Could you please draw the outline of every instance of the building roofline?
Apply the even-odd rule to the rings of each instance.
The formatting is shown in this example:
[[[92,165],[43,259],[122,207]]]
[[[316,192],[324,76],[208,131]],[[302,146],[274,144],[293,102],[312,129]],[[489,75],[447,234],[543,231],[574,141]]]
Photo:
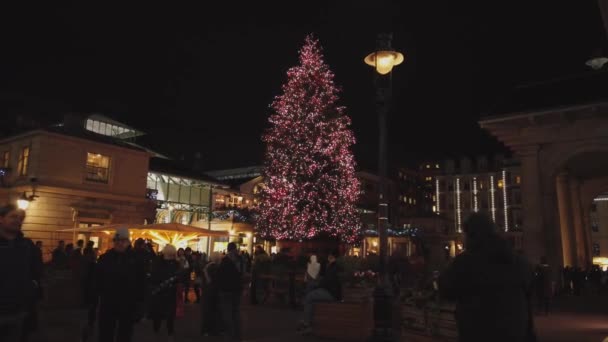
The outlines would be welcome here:
[[[566,111],[570,111],[581,110],[603,106],[608,106],[608,101],[601,101],[599,102],[595,102],[577,105],[570,105],[554,107],[547,107],[543,109],[535,110],[530,110],[492,116],[486,118],[478,121],[478,123],[482,126],[505,122],[524,118],[528,118],[546,115],[554,115]]]

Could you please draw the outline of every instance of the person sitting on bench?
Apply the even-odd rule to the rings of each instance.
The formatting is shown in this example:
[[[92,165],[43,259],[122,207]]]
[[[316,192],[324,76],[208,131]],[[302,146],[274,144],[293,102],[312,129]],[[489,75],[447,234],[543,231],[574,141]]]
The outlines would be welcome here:
[[[308,293],[304,299],[304,316],[299,328],[300,333],[306,334],[311,332],[311,325],[313,317],[313,304],[321,302],[330,302],[342,300],[341,285],[339,274],[339,268],[336,262],[338,256],[338,252],[331,252],[328,257],[328,264],[325,271],[318,288]]]

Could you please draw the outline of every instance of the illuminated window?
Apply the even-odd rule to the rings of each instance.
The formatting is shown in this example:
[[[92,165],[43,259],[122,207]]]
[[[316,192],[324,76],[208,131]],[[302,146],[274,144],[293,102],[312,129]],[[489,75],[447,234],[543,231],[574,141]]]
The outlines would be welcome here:
[[[503,188],[504,184],[503,180],[501,179],[499,179],[497,184],[498,188]]]
[[[430,164],[427,164],[426,167],[428,169],[430,169]]]
[[[435,167],[437,169],[439,169],[439,164],[436,164]]]
[[[0,161],[0,167],[7,168],[9,168],[10,160],[10,152],[8,151],[6,151],[2,153],[2,158]]]
[[[86,174],[86,180],[91,181],[103,183],[107,183],[109,179],[110,157],[99,154],[87,153]]]
[[[516,176],[516,184],[521,184],[521,176]]]
[[[27,175],[29,164],[30,147],[24,147],[21,151],[21,153],[19,157],[18,168],[18,174],[19,176],[23,176]]]
[[[414,206],[416,203],[416,199],[414,199],[413,202]]]
[[[404,202],[406,202],[407,204],[408,200],[407,196],[404,196],[403,198]]]

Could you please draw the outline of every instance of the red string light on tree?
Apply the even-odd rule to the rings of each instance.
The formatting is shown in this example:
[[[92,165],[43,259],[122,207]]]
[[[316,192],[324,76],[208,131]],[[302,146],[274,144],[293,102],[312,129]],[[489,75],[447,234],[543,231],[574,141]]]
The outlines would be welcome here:
[[[355,141],[350,119],[345,113],[345,108],[337,105],[339,91],[334,82],[334,75],[324,62],[320,45],[312,36],[307,36],[299,57],[300,64],[287,71],[287,82],[282,86],[283,94],[276,97],[271,106],[273,112],[269,119],[270,127],[262,138],[266,144],[265,167],[265,183],[259,207],[258,229],[263,235],[281,240],[293,240],[310,239],[322,234],[338,238],[347,243],[355,242],[360,234],[360,224],[356,206],[359,194],[359,183],[355,174],[355,160],[351,149]]]

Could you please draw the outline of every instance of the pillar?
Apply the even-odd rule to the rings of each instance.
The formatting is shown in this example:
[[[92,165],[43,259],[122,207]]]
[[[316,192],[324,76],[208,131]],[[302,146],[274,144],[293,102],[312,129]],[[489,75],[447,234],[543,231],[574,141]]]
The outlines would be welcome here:
[[[576,259],[574,251],[574,246],[575,240],[573,237],[573,227],[571,198],[568,175],[565,173],[560,173],[556,178],[556,190],[557,194],[559,218],[563,263],[564,266],[574,266]]]
[[[580,181],[575,178],[570,178],[570,188],[572,211],[572,216],[575,240],[576,242],[576,265],[585,268],[590,264],[590,247],[587,242],[587,238],[585,228],[580,192]]]
[[[522,195],[522,213],[524,229],[523,232],[523,250],[530,262],[535,263],[539,261],[541,256],[548,256],[547,251],[546,235],[544,231],[545,218],[544,218],[542,186],[540,179],[540,168],[538,158],[538,147],[531,147],[524,152],[520,153],[522,178],[522,185],[521,189]]]

